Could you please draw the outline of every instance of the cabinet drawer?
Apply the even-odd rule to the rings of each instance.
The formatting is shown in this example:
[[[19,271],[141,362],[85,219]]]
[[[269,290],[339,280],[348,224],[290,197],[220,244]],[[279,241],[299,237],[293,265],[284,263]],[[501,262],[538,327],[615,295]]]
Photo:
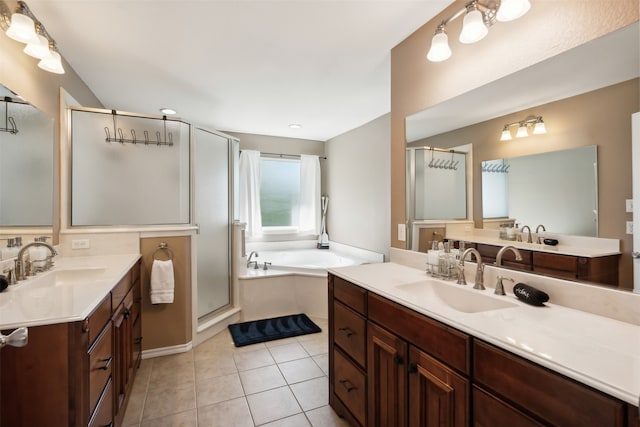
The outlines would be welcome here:
[[[367,311],[366,307],[367,301],[367,291],[339,277],[334,276],[334,297],[344,303],[345,305],[361,314],[366,316]]]
[[[500,399],[474,386],[473,389],[473,401],[474,427],[493,427],[501,425],[513,427],[540,427],[544,426],[506,403]]]
[[[577,275],[578,267],[578,258],[574,256],[556,254],[552,254],[540,252],[534,252],[533,257],[533,263],[534,269],[538,268],[542,269],[566,271]]]
[[[469,336],[401,305],[369,292],[368,304],[369,319],[383,326],[397,335],[459,371],[468,374],[470,370],[470,346],[471,340]]]
[[[344,351],[363,367],[366,367],[366,319],[348,308],[339,302],[335,301],[334,304],[334,331],[333,331],[335,343],[339,345]]]
[[[90,315],[87,320],[89,339],[89,345],[91,346],[94,341],[102,331],[104,327],[107,323],[111,316],[112,307],[111,302],[111,294],[107,294],[107,295]]]
[[[112,329],[109,324],[104,330],[94,345],[89,351],[89,406],[92,412],[101,396],[107,382],[111,376],[112,368]]]
[[[511,401],[516,405],[526,409],[537,417],[552,425],[584,427],[591,426],[623,426],[625,413],[623,403],[519,357],[479,341],[474,340],[474,376],[476,381],[500,395],[503,399]]]
[[[91,418],[88,427],[103,427],[112,426],[113,418],[113,393],[110,379],[101,396],[97,406]]]
[[[365,374],[354,365],[338,350],[334,348],[334,375],[333,382],[335,389],[335,393],[342,402],[362,425],[366,425],[365,419],[366,407],[366,387]]]
[[[515,255],[512,251],[507,251],[503,254],[502,259],[503,265],[514,265],[520,267],[518,268],[530,267],[532,263],[532,251],[522,249],[518,249],[522,258],[521,262],[516,260]],[[489,245],[485,244],[478,244],[477,249],[482,256],[483,260],[488,259],[495,261],[498,253],[502,246]]]
[[[114,309],[121,303],[123,299],[132,287],[132,274],[133,269],[128,271],[125,275],[119,282],[112,290],[112,302]]]

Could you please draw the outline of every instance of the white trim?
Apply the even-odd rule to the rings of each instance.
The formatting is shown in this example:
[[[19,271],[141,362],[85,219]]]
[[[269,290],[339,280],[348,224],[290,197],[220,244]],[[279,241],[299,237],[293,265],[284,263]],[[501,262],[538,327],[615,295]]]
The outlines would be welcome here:
[[[193,348],[191,340],[189,343],[178,345],[145,350],[142,353],[142,359],[146,359],[164,356],[182,353],[190,351]]]
[[[240,316],[241,308],[235,307],[230,309],[213,318],[207,320],[197,325],[194,337],[196,344],[196,346],[221,332],[231,324],[236,323],[240,320]]]

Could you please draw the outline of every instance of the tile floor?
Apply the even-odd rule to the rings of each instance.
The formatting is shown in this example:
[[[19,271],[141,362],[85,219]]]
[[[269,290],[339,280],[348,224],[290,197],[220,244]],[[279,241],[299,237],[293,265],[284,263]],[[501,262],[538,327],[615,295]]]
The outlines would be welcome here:
[[[149,426],[160,427],[252,427],[256,426],[283,427],[331,426],[346,427],[347,423],[338,417],[328,405],[328,346],[327,321],[323,319],[312,319],[324,330],[320,333],[235,348],[228,329],[186,353],[144,360],[136,376],[124,421],[125,426],[145,427]]]

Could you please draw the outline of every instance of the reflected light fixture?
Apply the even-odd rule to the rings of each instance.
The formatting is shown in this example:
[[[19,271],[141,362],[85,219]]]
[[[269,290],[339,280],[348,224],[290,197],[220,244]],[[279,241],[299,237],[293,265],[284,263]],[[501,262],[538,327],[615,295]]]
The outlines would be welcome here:
[[[170,108],[161,108],[159,111],[166,115],[173,115],[177,114],[177,111]]]
[[[46,30],[44,26],[35,16],[24,1],[18,1],[16,11],[11,13],[4,0],[0,0],[0,28],[5,31],[6,35],[11,38],[27,45],[23,51],[28,55],[33,57],[39,59],[38,67],[49,72],[60,74],[64,73],[61,56],[57,51],[55,41]]]
[[[497,21],[506,22],[517,19],[525,14],[531,7],[529,0],[485,0],[489,3],[483,3],[477,0],[472,0],[459,10],[439,24],[433,37],[430,49],[427,55],[428,60],[434,62],[440,62],[448,59],[451,55],[451,50],[448,44],[448,38],[446,32],[446,26],[452,21],[464,15],[462,30],[459,37],[459,41],[465,44],[469,44],[477,42],[484,38],[488,33],[488,29]]]
[[[521,121],[510,123],[504,125],[500,139],[500,141],[507,141],[512,140],[512,135],[509,128],[513,126],[518,126],[516,134],[516,138],[523,138],[529,136],[529,128],[533,128],[532,134],[538,135],[547,133],[545,125],[541,116],[528,116],[527,118]]]
[[[292,129],[301,129],[302,127],[302,125],[297,123],[291,123],[293,124],[289,124],[288,127]]]

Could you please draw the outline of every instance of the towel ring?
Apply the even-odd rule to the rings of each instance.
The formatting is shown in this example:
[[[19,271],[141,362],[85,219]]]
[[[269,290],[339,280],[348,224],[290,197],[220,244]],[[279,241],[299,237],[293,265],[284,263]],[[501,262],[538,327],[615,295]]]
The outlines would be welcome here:
[[[173,260],[173,253],[171,249],[168,246],[166,242],[161,242],[158,247],[154,252],[152,256],[153,260],[157,260],[156,256],[158,252],[162,251],[168,256],[169,260]]]

